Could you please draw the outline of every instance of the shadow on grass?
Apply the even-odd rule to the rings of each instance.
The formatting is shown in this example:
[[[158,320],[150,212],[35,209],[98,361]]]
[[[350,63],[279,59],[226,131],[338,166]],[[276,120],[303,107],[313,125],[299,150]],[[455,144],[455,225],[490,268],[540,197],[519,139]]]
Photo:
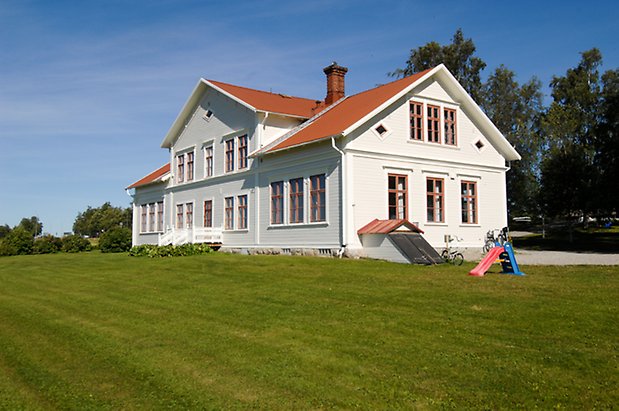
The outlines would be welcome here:
[[[547,233],[546,238],[542,238],[542,234],[536,234],[524,237],[514,238],[513,243],[516,248],[535,250],[562,251],[585,252],[610,253],[619,253],[619,229],[615,227],[611,229],[576,229],[573,233],[573,239],[570,243],[570,236],[568,230],[563,230]]]

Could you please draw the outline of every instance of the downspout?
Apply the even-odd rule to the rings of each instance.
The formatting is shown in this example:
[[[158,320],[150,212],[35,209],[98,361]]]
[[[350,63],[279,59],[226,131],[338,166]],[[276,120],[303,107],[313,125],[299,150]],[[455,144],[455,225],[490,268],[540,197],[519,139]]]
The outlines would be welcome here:
[[[347,232],[348,228],[346,213],[347,196],[346,171],[347,170],[346,163],[346,156],[344,152],[336,146],[335,142],[335,138],[333,135],[331,138],[332,148],[336,150],[341,156],[341,169],[340,178],[341,180],[340,189],[342,197],[341,206],[340,216],[342,223],[342,234],[341,238],[342,242],[340,251],[338,252],[338,256],[341,257],[347,246],[348,238]]]

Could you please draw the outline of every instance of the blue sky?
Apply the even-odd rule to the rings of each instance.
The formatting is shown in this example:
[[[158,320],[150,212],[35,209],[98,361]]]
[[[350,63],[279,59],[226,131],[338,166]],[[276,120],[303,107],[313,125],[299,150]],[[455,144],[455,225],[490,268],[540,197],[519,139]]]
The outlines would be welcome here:
[[[604,69],[619,68],[619,6],[613,1],[583,2],[570,1],[466,2],[309,0],[303,1],[177,1],[169,0],[129,1],[111,0],[57,1],[0,0],[0,224],[16,225],[22,217],[39,216],[47,233],[58,234],[70,230],[78,212],[108,201],[117,206],[129,206],[130,199],[123,188],[168,161],[167,151],[158,147],[200,76],[254,88],[319,99],[324,98],[325,84],[322,68],[334,61],[349,68],[346,81],[347,94],[353,94],[389,80],[386,73],[404,65],[410,50],[433,40],[447,44],[458,27],[477,44],[477,55],[488,63],[485,76],[501,63],[516,72],[521,83],[535,75],[547,86],[553,74],[561,75],[580,60],[579,52],[598,46],[604,56]]]

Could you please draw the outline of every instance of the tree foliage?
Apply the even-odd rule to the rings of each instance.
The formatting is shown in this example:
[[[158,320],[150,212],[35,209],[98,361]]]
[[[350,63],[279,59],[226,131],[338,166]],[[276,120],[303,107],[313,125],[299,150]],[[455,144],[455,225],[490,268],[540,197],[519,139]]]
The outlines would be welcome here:
[[[76,218],[73,227],[74,233],[91,237],[98,237],[103,233],[117,227],[131,227],[132,215],[131,208],[114,207],[109,202],[105,202],[101,207],[93,208],[89,206],[84,212],[80,212]]]
[[[541,83],[536,77],[521,86],[516,80],[514,72],[501,65],[492,73],[482,87],[483,103],[483,108],[493,122],[520,154],[522,159],[511,164],[511,169],[507,174],[508,212],[512,215],[538,215],[537,198],[540,155],[542,143],[539,133],[539,118],[543,109],[542,102]]]
[[[22,218],[21,222],[15,227],[21,228],[31,234],[33,238],[42,234],[43,225],[40,221],[38,217],[34,216],[28,218]]]
[[[463,34],[462,29],[458,29],[453,36],[451,44],[442,46],[438,43],[433,41],[410,51],[410,55],[404,68],[397,69],[389,75],[400,77],[408,76],[413,74],[436,66],[443,63],[475,101],[480,101],[482,85],[481,78],[481,73],[486,66],[486,63],[478,57],[474,56],[476,47],[472,39],[465,39]]]

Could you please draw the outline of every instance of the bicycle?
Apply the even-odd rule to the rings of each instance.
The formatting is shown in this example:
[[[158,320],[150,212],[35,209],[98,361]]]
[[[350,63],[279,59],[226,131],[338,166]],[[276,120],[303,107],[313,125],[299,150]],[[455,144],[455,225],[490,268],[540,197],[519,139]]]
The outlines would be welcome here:
[[[494,229],[490,230],[486,233],[486,237],[485,242],[483,248],[483,252],[486,253],[496,246],[498,245],[501,246],[508,241],[509,235],[509,231],[508,227],[504,227],[501,229]],[[498,230],[498,232],[495,236],[495,234]]]
[[[456,237],[451,237],[448,242],[447,247],[442,251],[441,256],[446,263],[450,263],[454,265],[458,266],[462,265],[464,261],[464,257],[462,253],[450,247],[451,242],[456,241],[460,241],[463,239]]]

